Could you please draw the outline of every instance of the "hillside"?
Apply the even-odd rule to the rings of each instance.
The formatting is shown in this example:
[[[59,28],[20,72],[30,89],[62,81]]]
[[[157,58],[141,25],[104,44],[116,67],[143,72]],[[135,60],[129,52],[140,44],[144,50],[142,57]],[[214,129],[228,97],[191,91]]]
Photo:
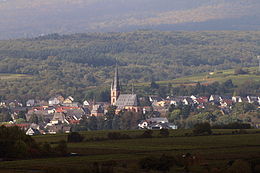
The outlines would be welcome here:
[[[83,99],[88,91],[96,86],[109,87],[113,74],[116,60],[119,66],[121,82],[125,85],[133,83],[172,80],[176,78],[217,70],[235,68],[239,66],[249,67],[259,65],[255,56],[260,54],[259,50],[260,32],[236,32],[232,31],[212,32],[169,32],[147,31],[136,31],[138,32],[98,34],[85,34],[63,35],[54,34],[30,39],[21,39],[0,41],[0,73],[14,75],[11,78],[1,77],[0,86],[0,95],[9,98],[47,98],[55,94],[60,93],[66,95],[73,95],[79,99]]]
[[[83,32],[107,32],[130,31],[138,29],[180,30],[260,30],[260,17],[259,12],[260,2],[257,0],[220,0],[216,1],[212,0],[181,0],[164,0],[163,2],[156,0],[132,0],[130,1],[122,0],[46,0],[42,1],[38,0],[0,0],[0,26],[0,39],[32,37],[44,34],[57,33],[63,34]]]

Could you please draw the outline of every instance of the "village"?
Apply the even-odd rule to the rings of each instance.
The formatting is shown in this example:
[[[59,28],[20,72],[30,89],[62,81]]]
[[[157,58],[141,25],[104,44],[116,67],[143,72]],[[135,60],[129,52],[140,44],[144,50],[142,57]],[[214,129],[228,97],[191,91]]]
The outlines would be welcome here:
[[[77,102],[71,95],[65,98],[61,95],[57,95],[47,100],[40,100],[30,99],[23,104],[17,100],[4,100],[0,101],[0,108],[7,110],[11,117],[2,118],[2,124],[8,127],[13,126],[17,126],[26,131],[26,135],[52,134],[63,133],[68,133],[72,131],[71,126],[77,126],[83,119],[87,119],[91,117],[105,117],[112,108],[114,108],[114,116],[122,116],[122,112],[132,112],[142,116],[135,125],[135,129],[177,129],[179,125],[174,121],[169,121],[169,113],[171,108],[182,106],[188,106],[190,109],[199,111],[207,108],[213,105],[224,115],[229,115],[234,105],[238,103],[245,103],[254,105],[259,111],[260,105],[260,96],[249,96],[245,97],[235,96],[229,96],[211,95],[210,97],[202,96],[180,96],[163,98],[156,96],[140,97],[132,91],[132,94],[123,94],[121,90],[118,73],[118,69],[116,66],[115,75],[111,87],[111,102],[97,102],[94,100],[85,100],[82,102]],[[260,128],[259,114],[255,120],[250,120],[250,125],[256,128]],[[140,105],[141,100],[145,99],[148,100],[146,105]]]

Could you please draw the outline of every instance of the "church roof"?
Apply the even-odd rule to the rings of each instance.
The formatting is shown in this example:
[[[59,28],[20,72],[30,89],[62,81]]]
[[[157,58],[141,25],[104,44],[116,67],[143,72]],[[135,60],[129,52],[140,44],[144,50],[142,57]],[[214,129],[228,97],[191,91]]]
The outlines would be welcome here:
[[[126,106],[138,106],[137,95],[135,94],[120,94],[116,102],[116,106],[120,109],[122,109]]]

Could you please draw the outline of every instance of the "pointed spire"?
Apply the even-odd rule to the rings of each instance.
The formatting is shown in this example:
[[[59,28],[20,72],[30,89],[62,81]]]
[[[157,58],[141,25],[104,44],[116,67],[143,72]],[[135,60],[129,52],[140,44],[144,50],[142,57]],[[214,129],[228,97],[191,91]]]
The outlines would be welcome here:
[[[117,62],[116,64],[115,72],[114,79],[112,85],[112,89],[115,90],[119,91],[120,89],[119,81],[118,70]]]
[[[134,93],[134,83],[132,83],[132,96]]]

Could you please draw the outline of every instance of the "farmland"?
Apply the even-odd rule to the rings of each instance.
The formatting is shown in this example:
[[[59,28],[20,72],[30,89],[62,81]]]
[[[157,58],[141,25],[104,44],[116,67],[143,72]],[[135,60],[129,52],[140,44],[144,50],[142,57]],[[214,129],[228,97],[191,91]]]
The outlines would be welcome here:
[[[177,78],[173,80],[161,81],[157,81],[158,84],[163,85],[173,84],[174,85],[195,85],[199,82],[202,84],[206,85],[215,82],[219,82],[221,83],[231,79],[235,85],[240,85],[247,81],[253,81],[260,82],[260,80],[259,75],[256,74],[258,69],[256,67],[252,67],[250,68],[244,68],[244,70],[248,71],[248,74],[240,74],[238,75],[234,74],[235,69],[224,70],[220,70],[209,73],[201,73],[189,76],[188,76]],[[151,84],[149,83],[137,83],[136,86],[140,87],[144,86],[148,86]]]
[[[249,161],[256,161],[260,156],[260,131],[252,129],[245,132],[248,134],[231,134],[236,130],[214,130],[213,135],[207,136],[190,136],[192,130],[171,130],[169,138],[158,137],[159,133],[158,131],[154,131],[153,138],[137,138],[135,137],[143,133],[143,131],[120,131],[120,133],[129,135],[132,139],[116,140],[111,140],[107,139],[107,135],[108,131],[84,132],[81,134],[85,136],[85,141],[80,143],[68,143],[68,150],[72,153],[78,153],[78,156],[57,158],[48,158],[29,160],[0,162],[0,169],[12,172],[25,172],[29,170],[37,170],[40,172],[47,169],[56,170],[68,170],[72,168],[76,170],[80,168],[88,168],[88,166],[94,163],[98,163],[99,164],[113,161],[117,164],[114,168],[114,172],[145,172],[138,167],[138,163],[140,159],[153,156],[158,157],[164,154],[177,157],[187,153],[190,153],[198,158],[198,164],[190,167],[191,170],[207,171],[203,165],[208,165],[209,168],[218,168],[222,169],[226,168],[228,161],[242,159]],[[33,138],[38,142],[49,142],[53,145],[59,140],[66,139],[66,134],[58,134],[60,135],[46,136],[38,136]],[[178,166],[172,168],[170,172],[178,171],[182,171],[184,167]]]

